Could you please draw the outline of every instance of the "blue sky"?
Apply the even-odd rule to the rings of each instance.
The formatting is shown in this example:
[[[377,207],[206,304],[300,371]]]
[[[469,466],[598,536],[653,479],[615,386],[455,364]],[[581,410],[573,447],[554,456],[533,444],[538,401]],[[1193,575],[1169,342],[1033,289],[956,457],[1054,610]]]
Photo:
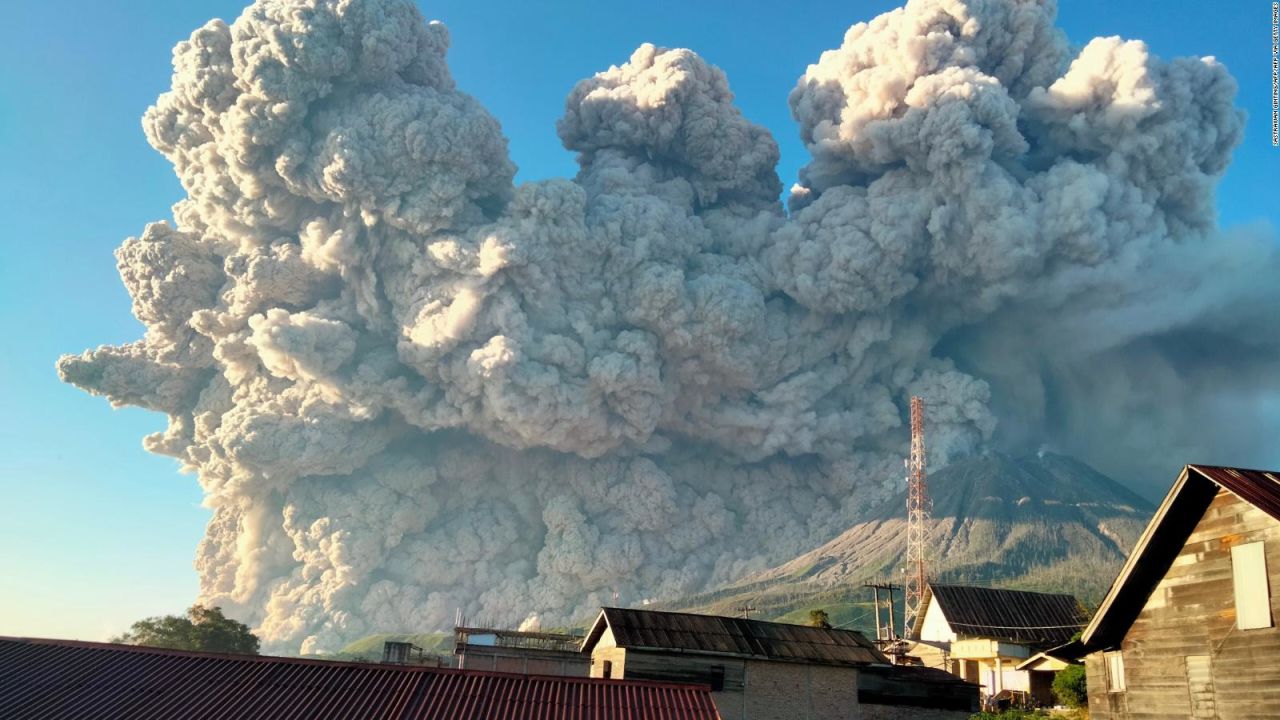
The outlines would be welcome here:
[[[0,249],[0,327],[7,329],[0,357],[0,610],[0,634],[102,639],[145,615],[180,611],[197,592],[191,559],[207,518],[194,477],[179,475],[174,461],[145,454],[141,436],[163,428],[163,417],[135,409],[118,410],[57,381],[53,365],[59,354],[139,338],[142,328],[133,318],[111,254],[125,237],[139,233],[146,222],[165,218],[181,190],[168,164],[145,144],[138,118],[168,83],[170,48],[210,17],[235,18],[241,2],[206,2],[52,0],[17,4],[5,10],[6,42],[0,45],[0,201],[5,221]],[[789,185],[806,158],[785,102],[787,94],[808,63],[839,43],[846,27],[896,6],[894,2],[667,2],[628,3],[447,0],[423,4],[424,15],[444,21],[452,30],[451,66],[460,87],[478,97],[502,123],[522,180],[573,174],[575,166],[553,131],[573,82],[626,59],[640,42],[693,48],[726,71],[746,116],[771,128],[782,149],[781,177]],[[1221,224],[1280,223],[1280,149],[1270,146],[1270,3],[1260,0],[1227,3],[1079,1],[1060,8],[1060,24],[1076,44],[1104,34],[1144,39],[1158,56],[1215,55],[1241,82],[1239,102],[1250,114],[1246,138],[1220,188]]]

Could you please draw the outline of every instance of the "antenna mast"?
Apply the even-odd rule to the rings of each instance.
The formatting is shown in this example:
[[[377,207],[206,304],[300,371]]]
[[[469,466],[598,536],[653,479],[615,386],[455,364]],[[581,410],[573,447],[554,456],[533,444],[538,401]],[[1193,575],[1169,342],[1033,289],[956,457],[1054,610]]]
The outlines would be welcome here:
[[[913,396],[910,403],[911,421],[911,437],[910,456],[907,461],[908,476],[907,511],[907,548],[904,573],[904,636],[909,637],[919,611],[926,581],[926,545],[932,505],[928,497],[926,481],[926,466],[924,436],[924,400],[918,396]]]

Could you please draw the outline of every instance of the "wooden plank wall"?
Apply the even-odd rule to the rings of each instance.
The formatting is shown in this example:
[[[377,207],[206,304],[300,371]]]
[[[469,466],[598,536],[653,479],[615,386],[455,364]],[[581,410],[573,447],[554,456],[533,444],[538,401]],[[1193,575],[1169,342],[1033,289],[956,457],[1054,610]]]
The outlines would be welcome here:
[[[1198,712],[1210,706],[1220,720],[1260,720],[1280,716],[1280,627],[1239,631],[1236,627],[1231,559],[1231,546],[1264,540],[1273,616],[1280,623],[1280,523],[1225,490],[1218,493],[1163,580],[1159,584],[1122,643],[1127,690],[1122,693],[1107,693],[1101,652],[1087,658],[1091,716],[1096,720],[1116,718],[1156,719],[1193,717],[1193,698],[1187,671],[1187,656],[1209,656],[1207,684],[1199,660],[1193,660]]]

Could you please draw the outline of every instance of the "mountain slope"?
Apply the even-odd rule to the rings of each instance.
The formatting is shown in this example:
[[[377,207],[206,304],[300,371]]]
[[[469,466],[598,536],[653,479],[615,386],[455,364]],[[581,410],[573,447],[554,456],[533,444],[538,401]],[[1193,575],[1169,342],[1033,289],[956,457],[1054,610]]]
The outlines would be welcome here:
[[[1101,598],[1154,509],[1151,503],[1076,459],[1047,453],[1022,457],[992,453],[954,463],[928,478],[933,507],[929,557],[932,580],[980,584],[1036,590],[1070,592],[1090,604]],[[906,531],[904,492],[865,512],[860,521],[831,541],[792,560],[731,585],[672,605],[714,612],[729,612],[750,604],[766,617],[797,615],[806,607],[834,607],[833,620],[855,622],[870,594],[860,584],[868,579],[889,579],[900,583]]]

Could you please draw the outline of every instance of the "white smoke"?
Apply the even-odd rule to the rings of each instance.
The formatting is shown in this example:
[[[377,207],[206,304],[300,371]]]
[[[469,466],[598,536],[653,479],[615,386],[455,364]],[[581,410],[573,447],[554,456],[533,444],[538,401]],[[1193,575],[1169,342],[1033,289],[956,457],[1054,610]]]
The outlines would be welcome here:
[[[1099,38],[1077,52],[1054,27],[1052,2],[920,0],[854,28],[802,76],[789,101],[813,159],[783,212],[774,139],[739,113],[724,74],[689,51],[641,46],[626,63],[582,82],[570,93],[558,134],[582,165],[578,178],[515,185],[499,123],[454,84],[444,59],[449,35],[405,0],[258,0],[231,26],[215,19],[175,48],[173,86],[143,118],[148,141],[173,162],[188,197],[116,253],[146,338],[61,359],[61,377],[95,394],[169,414],[169,428],[144,444],[197,472],[214,514],[196,560],[205,600],[255,624],[269,646],[329,651],[364,633],[442,628],[460,606],[468,616],[510,623],[585,617],[600,603],[680,596],[737,578],[827,540],[900,480],[907,398],[927,397],[932,464],[997,443],[1048,443],[1106,459],[1108,440],[1145,453],[1137,469],[1168,468],[1167,450],[1203,437],[1232,391],[1277,391],[1276,248],[1266,240],[1217,233],[1212,190],[1243,130],[1230,75],[1210,58],[1160,62],[1141,43]]]

